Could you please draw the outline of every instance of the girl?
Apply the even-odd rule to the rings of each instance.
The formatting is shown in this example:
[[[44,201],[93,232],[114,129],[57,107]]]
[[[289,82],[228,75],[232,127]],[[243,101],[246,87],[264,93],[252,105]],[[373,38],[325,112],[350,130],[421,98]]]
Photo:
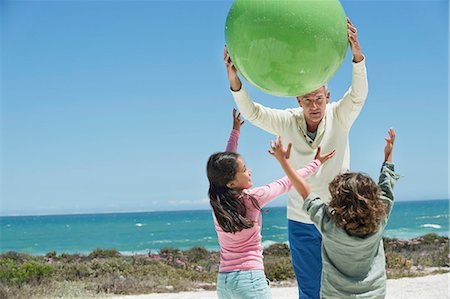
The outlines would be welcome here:
[[[233,129],[225,152],[214,153],[209,159],[207,165],[207,175],[210,183],[209,192],[210,203],[212,208],[214,221],[220,247],[220,262],[217,287],[217,291],[219,299],[271,298],[271,293],[264,272],[261,238],[261,229],[262,223],[261,208],[277,197],[287,192],[292,187],[289,179],[285,177],[267,185],[251,189],[252,185],[251,170],[246,166],[242,157],[236,153],[241,125],[244,123],[234,108],[233,113]],[[313,162],[298,171],[298,175],[306,178],[316,171],[318,167],[333,156],[333,151],[321,157],[319,148]]]
[[[321,233],[323,238],[322,249],[322,258],[323,262],[321,296],[323,298],[384,298],[386,293],[385,257],[382,239],[383,232],[392,208],[394,198],[393,187],[399,176],[395,173],[392,161],[392,152],[396,134],[392,128],[388,131],[389,137],[385,138],[387,143],[384,150],[385,159],[382,167],[378,185],[369,176],[359,173],[346,173],[336,176],[329,185],[329,190],[332,198],[328,205],[324,204],[318,196],[311,192],[310,186],[292,168],[288,160],[290,149],[284,150],[280,138],[272,143],[272,153],[279,162],[296,189],[305,199],[303,208]]]

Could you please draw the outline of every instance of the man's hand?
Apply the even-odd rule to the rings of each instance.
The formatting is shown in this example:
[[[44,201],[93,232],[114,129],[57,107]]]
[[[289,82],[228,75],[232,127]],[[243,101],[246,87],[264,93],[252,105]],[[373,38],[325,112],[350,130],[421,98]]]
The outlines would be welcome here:
[[[365,58],[364,57],[361,50],[357,35],[357,30],[352,23],[349,18],[347,18],[348,38],[348,40],[350,44],[351,50],[353,54],[353,62],[357,63],[363,60]]]
[[[230,83],[230,88],[234,91],[239,91],[241,88],[241,82],[237,74],[237,71],[233,63],[229,54],[226,45],[224,48],[224,62],[227,70],[228,78],[228,79]]]

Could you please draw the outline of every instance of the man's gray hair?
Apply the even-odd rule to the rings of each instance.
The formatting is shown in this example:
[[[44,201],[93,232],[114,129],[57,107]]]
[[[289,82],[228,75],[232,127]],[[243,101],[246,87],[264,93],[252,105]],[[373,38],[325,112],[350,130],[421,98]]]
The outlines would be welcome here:
[[[329,91],[328,90],[328,82],[324,83],[321,87],[325,87],[325,92]],[[305,95],[298,95],[300,96],[295,96],[298,97],[302,98],[302,97]]]

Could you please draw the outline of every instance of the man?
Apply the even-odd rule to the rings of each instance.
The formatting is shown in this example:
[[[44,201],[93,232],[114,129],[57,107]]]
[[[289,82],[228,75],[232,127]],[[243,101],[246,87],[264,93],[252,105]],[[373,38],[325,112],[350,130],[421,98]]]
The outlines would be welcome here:
[[[243,87],[225,46],[224,57],[232,94],[241,113],[249,122],[273,134],[282,136],[284,144],[292,143],[291,162],[296,169],[305,165],[313,159],[320,144],[322,151],[326,152],[336,149],[335,157],[331,159],[307,180],[313,191],[327,202],[330,197],[328,189],[328,184],[336,175],[349,169],[349,152],[348,139],[350,128],[362,109],[368,92],[368,87],[364,57],[361,50],[357,36],[357,30],[347,18],[348,38],[353,56],[352,85],[342,98],[336,102],[330,103],[330,91],[324,86],[305,95],[295,97],[300,108],[281,110],[268,108],[252,101]],[[319,298],[322,266],[321,253],[321,236],[310,220],[307,214],[302,211],[303,200],[295,190],[290,190],[287,211],[289,240],[293,266],[299,289],[299,298]]]

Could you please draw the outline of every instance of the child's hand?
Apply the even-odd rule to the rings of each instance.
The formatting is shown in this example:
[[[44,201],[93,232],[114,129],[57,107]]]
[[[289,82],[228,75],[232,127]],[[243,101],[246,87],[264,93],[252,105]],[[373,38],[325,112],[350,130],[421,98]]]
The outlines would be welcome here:
[[[245,121],[241,120],[241,117],[239,112],[236,116],[237,111],[234,107],[233,112],[233,129],[240,131],[240,127],[244,124]]]
[[[328,153],[324,155],[320,155],[321,149],[320,145],[318,148],[314,159],[316,159],[318,160],[323,164],[335,155],[336,150],[335,149]]]
[[[390,163],[392,162],[392,153],[395,139],[396,135],[394,129],[392,128],[390,128],[388,132],[389,136],[390,137],[385,138],[386,142],[386,145],[384,150],[385,160],[386,161]]]
[[[279,162],[289,159],[292,143],[289,143],[287,148],[288,149],[284,150],[280,136],[279,135],[275,141],[271,141],[270,145],[272,150],[268,150],[269,154],[273,155]]]
[[[300,174],[295,171],[289,161],[290,152],[292,145],[290,142],[286,150],[284,150],[281,140],[281,137],[277,137],[277,139],[270,144],[271,148],[268,152],[276,158],[294,187],[305,200],[311,192],[311,187],[304,180]]]

